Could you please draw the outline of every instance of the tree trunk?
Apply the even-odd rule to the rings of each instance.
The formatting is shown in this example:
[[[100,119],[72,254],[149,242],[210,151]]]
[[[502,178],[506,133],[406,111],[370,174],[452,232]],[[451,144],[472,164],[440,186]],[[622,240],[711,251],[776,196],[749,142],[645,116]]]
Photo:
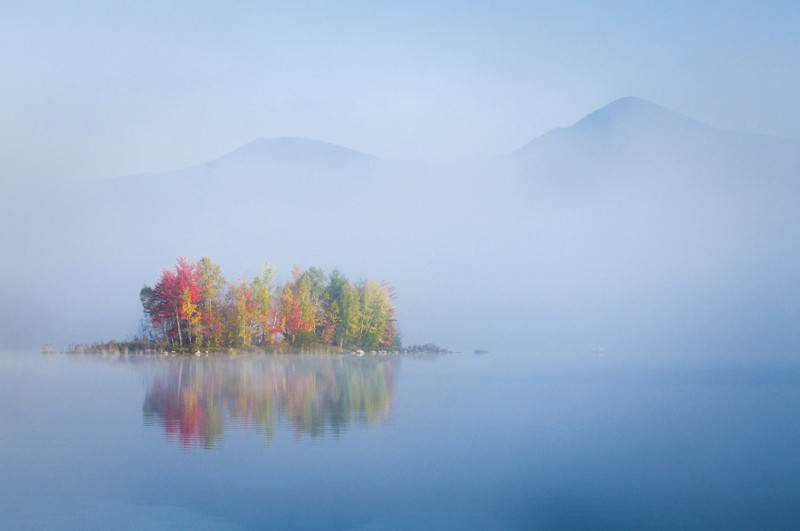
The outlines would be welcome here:
[[[182,340],[181,325],[179,316],[179,312],[177,306],[176,307],[176,321],[179,339],[179,345],[182,346]]]

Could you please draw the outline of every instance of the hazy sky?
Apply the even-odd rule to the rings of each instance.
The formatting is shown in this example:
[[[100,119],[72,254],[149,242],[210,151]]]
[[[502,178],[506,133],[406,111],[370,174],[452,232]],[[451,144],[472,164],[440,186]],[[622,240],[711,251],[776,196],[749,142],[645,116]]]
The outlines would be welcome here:
[[[636,95],[720,127],[800,139],[800,3],[793,1],[752,2],[614,2],[576,1],[548,2],[425,2],[321,1],[317,2],[177,1],[50,2],[33,0],[5,5],[0,20],[0,166],[3,180],[92,179],[146,171],[166,171],[206,161],[258,137],[300,136],[324,140],[391,159],[447,164],[506,153],[554,127],[569,126],[584,115],[622,96]]]

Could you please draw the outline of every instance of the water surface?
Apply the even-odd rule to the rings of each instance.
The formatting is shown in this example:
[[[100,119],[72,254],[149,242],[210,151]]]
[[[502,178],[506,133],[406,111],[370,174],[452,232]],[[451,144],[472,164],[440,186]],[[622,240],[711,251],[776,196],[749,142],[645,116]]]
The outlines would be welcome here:
[[[796,366],[672,364],[651,366],[594,362],[576,366],[537,363],[531,353],[453,354],[436,358],[247,355],[225,358],[43,355],[32,352],[0,353],[0,518],[7,529],[275,528],[368,529],[755,528],[800,526],[800,371]]]

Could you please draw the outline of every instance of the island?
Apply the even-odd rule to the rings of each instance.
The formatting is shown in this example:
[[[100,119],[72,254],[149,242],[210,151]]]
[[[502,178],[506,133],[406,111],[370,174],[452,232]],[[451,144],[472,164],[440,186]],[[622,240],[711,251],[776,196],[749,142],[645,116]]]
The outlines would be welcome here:
[[[387,282],[377,282],[368,278],[353,283],[336,268],[328,274],[320,268],[294,266],[290,282],[276,283],[275,269],[267,261],[261,268],[260,275],[250,280],[240,279],[233,283],[223,276],[221,267],[206,257],[194,261],[180,257],[171,269],[165,267],[154,286],[145,285],[139,293],[144,315],[135,336],[128,341],[70,345],[67,352],[95,352],[126,353],[131,352],[201,354],[250,351],[277,352],[351,352],[358,355],[409,352],[449,352],[443,348],[430,344],[403,349],[396,324],[395,289]]]

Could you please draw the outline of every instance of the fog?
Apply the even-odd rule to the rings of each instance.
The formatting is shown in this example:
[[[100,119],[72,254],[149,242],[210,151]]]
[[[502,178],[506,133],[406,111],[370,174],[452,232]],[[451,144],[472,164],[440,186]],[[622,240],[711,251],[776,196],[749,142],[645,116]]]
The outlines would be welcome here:
[[[252,277],[268,259],[286,281],[293,265],[339,268],[353,280],[368,276],[396,286],[399,324],[405,343],[437,342],[458,350],[524,348],[542,359],[595,355],[624,358],[699,356],[726,358],[786,357],[797,346],[797,177],[800,173],[800,50],[798,5],[677,5],[660,8],[624,2],[541,5],[528,2],[338,3],[179,2],[64,5],[45,0],[10,6],[0,22],[0,44],[5,50],[0,77],[0,346],[11,347],[122,339],[135,332],[141,313],[137,294],[180,256],[218,261],[228,278]]]
[[[570,126],[547,133],[505,156],[450,167],[401,164],[328,143],[303,139],[260,139],[212,161],[174,172],[134,175],[75,185],[50,186],[3,197],[3,344],[13,346],[123,339],[135,331],[141,312],[137,293],[143,284],[154,284],[163,268],[172,266],[178,256],[211,258],[222,265],[227,277],[251,278],[266,259],[277,266],[280,280],[287,280],[293,264],[341,270],[353,280],[366,277],[389,281],[397,288],[399,328],[407,344],[433,341],[459,350],[524,348],[540,359],[577,359],[598,355],[623,359],[784,359],[798,342],[797,315],[800,223],[796,214],[800,142],[723,131],[637,98],[621,98]]]

